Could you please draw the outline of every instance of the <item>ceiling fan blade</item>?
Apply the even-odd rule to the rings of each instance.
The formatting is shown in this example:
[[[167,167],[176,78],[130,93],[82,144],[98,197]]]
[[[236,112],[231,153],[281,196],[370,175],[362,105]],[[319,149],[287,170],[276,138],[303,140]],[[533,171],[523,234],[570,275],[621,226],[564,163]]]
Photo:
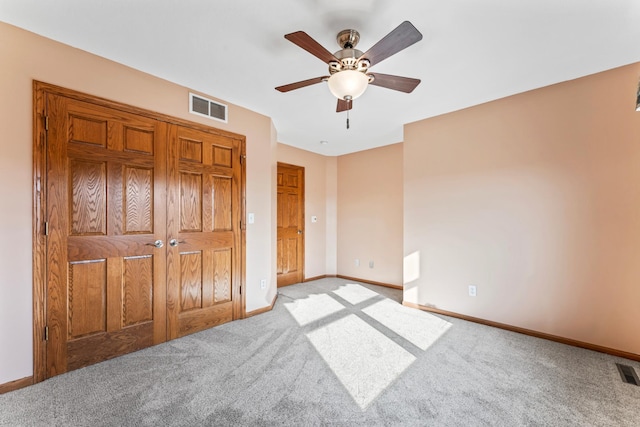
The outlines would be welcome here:
[[[289,84],[277,87],[275,89],[281,92],[286,92],[319,83],[329,78],[327,75],[322,77],[318,77],[310,79]]]
[[[423,36],[409,21],[405,21],[388,34],[360,57],[360,59],[368,59],[371,65],[376,64],[421,40]]]
[[[374,80],[368,84],[387,88],[407,93],[411,93],[417,86],[422,80],[411,78],[385,74],[377,73],[370,73],[374,78]]]
[[[333,61],[336,62],[341,62],[336,57],[307,34],[301,30],[293,33],[287,34],[283,37],[302,48],[323,61],[328,64]]]
[[[349,110],[353,109],[352,108],[353,104],[352,100],[346,100],[338,99],[337,105],[336,112],[341,112]]]

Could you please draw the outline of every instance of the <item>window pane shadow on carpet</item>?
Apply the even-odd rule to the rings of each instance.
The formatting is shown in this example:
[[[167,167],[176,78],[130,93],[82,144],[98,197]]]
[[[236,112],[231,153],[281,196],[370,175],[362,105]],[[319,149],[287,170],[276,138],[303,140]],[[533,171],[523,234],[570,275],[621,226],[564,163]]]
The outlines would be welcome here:
[[[359,284],[353,283],[345,283],[334,290],[318,294],[312,294],[283,304],[301,327],[336,314],[328,323],[320,324],[305,334],[324,361],[360,408],[364,409],[416,360],[416,356],[396,343],[399,339],[407,341],[419,349],[424,351],[450,327],[450,323],[428,313],[408,308],[385,298],[376,292]]]

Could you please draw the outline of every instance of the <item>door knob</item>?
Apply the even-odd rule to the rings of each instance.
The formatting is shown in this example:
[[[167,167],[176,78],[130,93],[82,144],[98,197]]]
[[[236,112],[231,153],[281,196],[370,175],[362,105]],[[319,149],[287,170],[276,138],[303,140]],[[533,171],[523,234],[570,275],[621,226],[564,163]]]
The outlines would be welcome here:
[[[169,245],[172,247],[175,247],[179,245],[177,244],[184,243],[186,242],[184,241],[179,241],[176,239],[172,239],[169,241]]]
[[[302,234],[302,230],[299,229],[297,233],[298,234]]]
[[[164,246],[164,242],[161,240],[157,240],[153,243],[149,243],[145,245],[152,246],[153,246],[157,248],[162,248]]]

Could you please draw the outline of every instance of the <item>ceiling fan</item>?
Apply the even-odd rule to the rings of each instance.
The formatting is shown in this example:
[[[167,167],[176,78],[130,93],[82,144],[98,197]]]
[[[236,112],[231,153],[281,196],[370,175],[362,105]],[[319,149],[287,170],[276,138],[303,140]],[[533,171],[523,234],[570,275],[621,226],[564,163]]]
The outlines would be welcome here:
[[[370,67],[397,53],[422,39],[422,35],[409,21],[405,21],[364,53],[355,48],[360,38],[359,33],[355,30],[349,29],[339,32],[337,36],[337,42],[342,49],[332,54],[307,34],[302,31],[286,34],[285,38],[328,64],[329,68],[329,76],[318,77],[274,88],[281,92],[286,92],[326,81],[332,94],[338,98],[336,112],[352,110],[354,100],[364,93],[369,84],[407,93],[412,92],[419,83],[419,79],[369,72]]]

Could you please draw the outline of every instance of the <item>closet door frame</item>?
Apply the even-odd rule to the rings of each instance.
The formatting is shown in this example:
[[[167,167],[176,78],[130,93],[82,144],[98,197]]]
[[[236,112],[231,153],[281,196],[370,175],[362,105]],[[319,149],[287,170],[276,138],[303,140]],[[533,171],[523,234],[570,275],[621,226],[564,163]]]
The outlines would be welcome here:
[[[187,127],[231,138],[241,140],[241,203],[240,210],[241,226],[239,231],[240,249],[240,258],[239,285],[241,290],[245,289],[246,277],[246,182],[246,137],[241,135],[166,115],[68,89],[58,86],[34,80],[33,87],[33,198],[32,216],[33,280],[32,286],[33,292],[33,384],[46,379],[46,330],[47,268],[46,185],[48,112],[46,110],[48,94],[58,95],[149,118],[163,122]],[[233,320],[244,318],[246,314],[246,294],[241,291],[240,309]]]

